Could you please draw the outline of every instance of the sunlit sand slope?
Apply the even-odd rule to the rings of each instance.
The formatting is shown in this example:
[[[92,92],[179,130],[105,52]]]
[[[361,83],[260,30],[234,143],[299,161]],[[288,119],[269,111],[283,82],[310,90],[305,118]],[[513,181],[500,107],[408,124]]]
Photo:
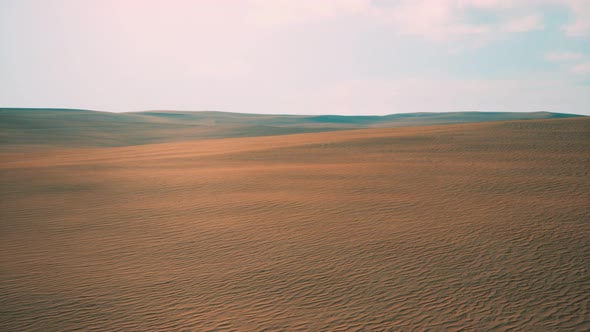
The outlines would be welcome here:
[[[583,118],[389,129],[371,129],[297,135],[158,144],[132,147],[6,153],[1,155],[0,292],[0,331],[59,331],[79,329],[87,331],[236,330],[459,330],[590,331],[590,120]]]

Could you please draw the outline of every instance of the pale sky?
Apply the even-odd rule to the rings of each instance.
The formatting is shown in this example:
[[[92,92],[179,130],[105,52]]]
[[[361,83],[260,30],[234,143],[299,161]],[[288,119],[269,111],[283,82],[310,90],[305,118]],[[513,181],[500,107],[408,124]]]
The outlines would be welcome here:
[[[234,112],[308,114],[384,114],[414,112],[481,111],[543,111],[590,114],[590,0],[224,0],[35,0],[0,0],[0,107],[40,107],[79,108],[108,111],[177,110],[212,110]]]

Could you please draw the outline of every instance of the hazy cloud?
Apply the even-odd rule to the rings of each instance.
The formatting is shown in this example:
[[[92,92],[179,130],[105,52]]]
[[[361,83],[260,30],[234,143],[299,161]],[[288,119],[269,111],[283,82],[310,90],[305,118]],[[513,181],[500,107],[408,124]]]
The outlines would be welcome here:
[[[248,17],[256,23],[273,25],[292,24],[329,19],[342,16],[353,15],[362,15],[367,13],[371,5],[371,0],[300,0],[296,1],[288,0],[275,0],[271,1],[265,0],[255,0],[248,2],[250,6],[247,12]]]
[[[590,0],[567,0],[562,3],[568,6],[572,13],[574,18],[573,22],[567,24],[564,28],[564,30],[568,36],[573,37],[579,37],[590,36]]]
[[[569,72],[577,75],[590,73],[590,62],[588,62],[589,56],[585,54],[576,52],[566,51],[562,51],[560,52],[556,52],[548,53],[545,57],[546,60],[562,64],[562,68],[568,68]]]
[[[581,53],[568,51],[561,51],[559,52],[553,52],[546,54],[545,58],[550,61],[559,62],[563,62],[579,60],[583,59],[587,56]]]
[[[584,62],[586,63],[582,63],[574,65],[571,69],[571,72],[577,74],[590,74],[590,62]]]
[[[538,14],[531,14],[526,16],[510,20],[504,23],[500,26],[500,30],[504,32],[525,32],[543,28],[542,17]]]

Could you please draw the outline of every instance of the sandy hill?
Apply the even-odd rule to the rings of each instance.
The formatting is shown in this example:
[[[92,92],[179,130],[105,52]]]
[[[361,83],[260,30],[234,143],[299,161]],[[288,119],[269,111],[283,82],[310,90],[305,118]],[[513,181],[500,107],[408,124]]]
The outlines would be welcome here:
[[[527,113],[472,112],[456,113],[413,113],[382,116],[345,116],[327,115],[315,116],[250,114],[215,112],[196,112],[154,111],[131,113],[114,113],[69,109],[5,109],[0,109],[0,149],[13,150],[25,147],[40,148],[56,147],[126,146],[156,143],[205,139],[280,135],[377,127],[394,127],[475,122],[568,117],[575,117],[579,115],[541,112]]]
[[[108,148],[73,148],[32,152],[0,152],[0,212],[0,331],[217,330],[298,330],[321,331],[370,330],[589,331],[590,323],[590,118],[574,118],[397,128],[381,128],[263,137],[232,138]]]

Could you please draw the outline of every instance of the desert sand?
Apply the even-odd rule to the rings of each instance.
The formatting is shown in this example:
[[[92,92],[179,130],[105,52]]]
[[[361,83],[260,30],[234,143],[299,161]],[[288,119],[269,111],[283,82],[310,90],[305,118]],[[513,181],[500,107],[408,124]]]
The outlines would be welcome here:
[[[576,118],[399,128],[377,128],[277,136],[233,138],[113,147],[11,149],[0,153],[0,331],[51,331],[274,330],[347,331],[369,330],[590,331],[590,119]]]
[[[154,111],[117,113],[74,109],[52,109],[0,108],[0,151],[19,151],[23,149],[47,149],[81,147],[114,147],[196,140],[241,137],[270,136],[367,128],[416,126],[515,120],[570,118],[583,116],[574,114],[545,112],[461,112],[439,113],[405,113],[380,116],[303,115],[256,114],[204,111]]]

